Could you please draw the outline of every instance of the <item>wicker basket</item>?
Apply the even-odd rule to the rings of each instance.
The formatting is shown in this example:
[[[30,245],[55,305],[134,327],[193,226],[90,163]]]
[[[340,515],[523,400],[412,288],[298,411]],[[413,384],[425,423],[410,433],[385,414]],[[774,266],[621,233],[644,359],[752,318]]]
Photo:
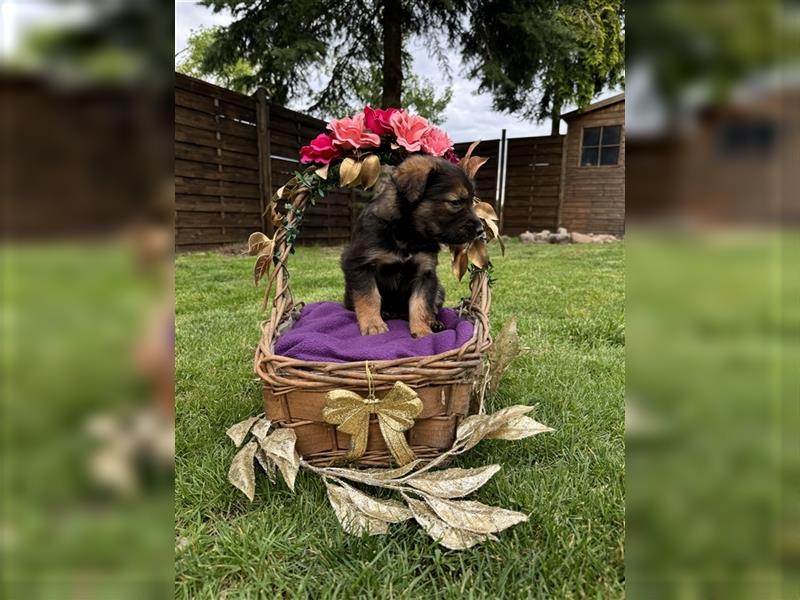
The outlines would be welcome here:
[[[264,402],[266,415],[276,427],[293,427],[297,436],[296,449],[308,462],[319,465],[340,462],[350,449],[350,437],[323,420],[322,412],[328,391],[342,387],[367,396],[368,381],[365,361],[345,363],[304,361],[274,354],[274,345],[280,334],[292,325],[302,305],[295,302],[290,289],[287,262],[292,245],[287,241],[286,228],[292,226],[295,212],[290,210],[285,222],[273,204],[273,221],[276,225],[274,271],[275,296],[270,317],[263,325],[263,332],[255,357],[255,370],[264,383]],[[416,391],[423,403],[423,409],[412,428],[406,432],[406,439],[418,458],[427,459],[434,458],[452,446],[457,426],[464,416],[476,411],[479,392],[474,386],[485,364],[485,354],[491,344],[488,316],[491,299],[486,270],[474,270],[470,282],[471,296],[458,307],[462,316],[474,321],[473,337],[459,348],[437,355],[368,362],[376,394],[379,398],[397,381],[402,381]],[[393,459],[381,435],[377,422],[371,422],[366,453],[355,464],[363,466],[390,466]],[[305,211],[308,194],[301,188],[292,193],[292,206]]]

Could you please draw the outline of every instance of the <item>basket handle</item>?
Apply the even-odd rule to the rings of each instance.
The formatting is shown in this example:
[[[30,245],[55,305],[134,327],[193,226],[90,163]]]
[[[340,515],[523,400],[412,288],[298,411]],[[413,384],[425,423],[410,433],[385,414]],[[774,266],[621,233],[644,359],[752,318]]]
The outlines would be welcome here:
[[[276,228],[273,255],[274,271],[266,288],[263,307],[266,308],[273,281],[275,286],[275,294],[269,321],[271,329],[275,329],[290,313],[295,306],[289,283],[288,259],[294,245],[294,240],[289,241],[287,229],[293,229],[297,222],[297,215],[305,212],[309,198],[309,190],[302,186],[295,186],[289,193],[289,198],[292,209],[285,216],[277,208],[280,197],[275,193],[267,210],[271,211],[272,221]],[[471,295],[466,308],[478,315],[488,315],[491,301],[488,272],[484,269],[477,269],[472,272],[470,280]],[[483,324],[488,332],[488,322]]]

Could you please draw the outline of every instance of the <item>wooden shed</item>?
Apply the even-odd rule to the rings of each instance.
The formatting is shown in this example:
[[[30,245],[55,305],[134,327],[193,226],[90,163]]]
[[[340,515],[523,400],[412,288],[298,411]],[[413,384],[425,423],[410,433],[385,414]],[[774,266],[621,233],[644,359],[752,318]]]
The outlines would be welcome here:
[[[586,233],[603,233],[623,235],[625,227],[625,140],[624,129],[625,109],[624,94],[619,94],[593,104],[584,109],[566,113],[562,115],[568,126],[564,148],[559,224],[571,231]]]

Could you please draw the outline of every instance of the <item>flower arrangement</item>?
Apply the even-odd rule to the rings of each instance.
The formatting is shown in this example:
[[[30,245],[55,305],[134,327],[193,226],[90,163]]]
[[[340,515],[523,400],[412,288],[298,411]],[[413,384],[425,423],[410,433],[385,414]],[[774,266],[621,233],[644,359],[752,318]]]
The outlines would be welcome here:
[[[329,133],[322,133],[300,150],[300,161],[304,164],[328,165],[348,156],[356,160],[370,153],[377,155],[381,164],[397,165],[410,153],[422,153],[445,158],[456,164],[460,161],[454,151],[452,141],[445,131],[431,124],[424,118],[396,108],[383,109],[366,106],[362,111],[351,117],[331,120],[327,127]],[[372,170],[368,168],[368,175],[360,181],[364,185],[371,181]]]

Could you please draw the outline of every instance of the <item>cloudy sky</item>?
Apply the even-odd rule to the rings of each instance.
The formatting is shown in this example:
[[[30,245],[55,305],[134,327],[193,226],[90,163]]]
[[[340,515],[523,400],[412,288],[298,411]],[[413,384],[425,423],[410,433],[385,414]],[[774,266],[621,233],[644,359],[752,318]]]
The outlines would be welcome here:
[[[475,94],[477,84],[463,77],[461,65],[454,62],[452,72],[453,98],[445,112],[444,128],[456,142],[478,139],[498,139],[503,128],[507,129],[507,137],[522,137],[534,135],[548,135],[550,131],[549,121],[539,124],[532,121],[493,111],[491,105],[491,97],[487,94]],[[221,13],[214,14],[209,8],[199,5],[192,0],[175,0],[175,48],[177,53],[186,47],[189,34],[194,29],[216,25],[225,25],[230,21],[230,17]],[[414,69],[416,73],[444,87],[449,83],[442,79],[440,70],[435,60],[428,55],[421,41],[412,41],[410,49],[414,60]],[[303,103],[299,102],[292,108],[302,108]],[[617,92],[609,92],[598,97],[605,97]],[[566,130],[562,121],[562,133]]]

